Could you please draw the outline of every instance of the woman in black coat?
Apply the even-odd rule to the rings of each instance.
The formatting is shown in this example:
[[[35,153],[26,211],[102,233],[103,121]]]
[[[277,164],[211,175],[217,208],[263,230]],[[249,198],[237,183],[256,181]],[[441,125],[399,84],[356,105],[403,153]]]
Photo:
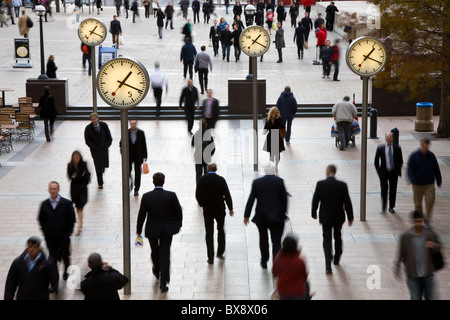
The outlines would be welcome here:
[[[50,90],[48,86],[44,86],[44,95],[40,97],[39,103],[40,113],[40,117],[44,122],[44,129],[47,141],[51,141],[51,137],[53,133],[54,122],[55,122],[57,112],[56,110],[55,101],[54,97],[50,94]]]
[[[266,139],[263,150],[270,153],[270,161],[272,161],[277,165],[280,160],[280,153],[285,150],[284,141],[284,137],[280,136],[281,129],[285,129],[285,124],[283,119],[281,117],[279,109],[276,107],[272,107],[269,111],[267,119],[264,128],[264,134],[268,133],[267,134]],[[278,135],[278,149],[273,149],[272,146],[272,142],[277,143],[277,137],[274,137],[272,141],[272,133]],[[276,145],[273,146],[276,148]]]
[[[67,169],[67,173],[70,180],[70,191],[72,202],[75,205],[77,214],[77,228],[76,235],[80,235],[83,225],[83,209],[87,202],[88,198],[88,193],[87,186],[90,182],[90,173],[87,167],[86,163],[83,159],[81,153],[78,151],[74,151],[72,154],[71,160],[68,164]]]
[[[47,62],[47,66],[46,67],[47,71],[46,73],[49,78],[57,78],[56,73],[57,68],[54,61],[55,59],[54,55],[50,55]]]

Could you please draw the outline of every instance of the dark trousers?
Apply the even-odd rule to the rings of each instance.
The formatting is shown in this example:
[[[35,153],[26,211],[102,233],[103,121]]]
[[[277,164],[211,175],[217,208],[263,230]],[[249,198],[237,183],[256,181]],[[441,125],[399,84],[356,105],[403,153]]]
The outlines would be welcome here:
[[[236,62],[240,60],[241,49],[239,43],[238,45],[234,45],[234,53]]]
[[[209,24],[210,16],[210,12],[204,12],[204,23],[205,23]]]
[[[153,89],[154,97],[156,101],[156,112],[157,116],[159,116],[162,99],[162,91],[163,91],[162,87],[154,87]]]
[[[55,120],[55,118],[43,118],[44,124],[44,130],[47,132],[53,133],[54,124]]]
[[[207,123],[207,128],[211,129],[215,128],[215,124],[217,120],[217,118],[205,118],[205,119]]]
[[[98,186],[103,186],[104,181],[103,180],[103,175],[105,168],[103,161],[99,160],[96,161],[96,156],[95,158],[91,151],[92,158],[93,157],[96,174],[97,178]]]
[[[303,59],[304,47],[304,43],[298,43],[297,41],[297,51],[298,57],[299,59]]]
[[[199,23],[199,11],[193,11],[194,19],[194,25],[196,22]]]
[[[203,175],[207,173],[206,170],[207,164],[205,163],[201,164],[197,164],[196,162],[195,166],[196,174],[196,182],[198,182],[198,181],[202,176]]]
[[[395,207],[397,187],[398,180],[398,176],[397,172],[394,171],[388,172],[384,175],[379,175],[381,190],[382,203],[382,207],[383,211],[385,211],[387,206],[388,196],[388,189],[389,191],[389,208],[393,208]]]
[[[201,90],[201,94],[202,94],[207,90],[208,82],[208,74],[209,72],[207,68],[199,68],[198,71],[200,86]]]
[[[131,178],[132,166],[134,162],[134,185],[135,191],[139,191],[141,183],[141,168],[142,164],[141,160],[134,159],[133,157],[130,157],[129,162],[129,166],[130,180]]]
[[[183,73],[184,78],[186,78],[186,75],[189,68],[189,78],[192,79],[193,79],[193,61],[183,61],[184,66]]]
[[[167,18],[166,21],[165,26],[166,30],[169,22],[170,20],[170,28],[173,29],[174,29],[173,26],[173,19],[171,18]]]
[[[282,56],[282,50],[280,47],[278,50],[277,48],[278,54],[278,56],[279,60],[277,61],[283,61]]]
[[[291,133],[291,128],[293,119],[287,119],[286,122],[286,132],[285,141],[288,142],[290,141]]]
[[[224,60],[226,56],[227,61],[229,61],[230,51],[230,47],[232,46],[228,45],[224,45],[222,42],[222,59]]]
[[[339,68],[339,61],[337,60],[333,61],[332,63],[334,66],[334,71],[333,80],[338,80]]]
[[[153,265],[153,269],[155,274],[160,274],[160,285],[163,286],[170,282],[170,251],[173,235],[161,235],[160,237],[152,238],[148,238],[151,249],[151,258]]]
[[[328,62],[331,62],[327,59],[323,59],[322,61],[323,75],[324,76],[329,76],[330,74],[331,68],[331,64]]]
[[[86,64],[86,61],[88,61],[88,74],[91,75],[92,71],[92,64],[91,55],[89,55],[83,54],[82,61],[83,68],[85,68]]]
[[[284,227],[284,222],[280,223],[273,222],[271,223],[264,223],[257,225],[259,233],[259,244],[261,255],[261,262],[266,264],[270,257],[269,250],[269,239],[268,232],[270,231],[271,240],[272,244],[272,261],[274,260],[278,252],[281,248],[281,238],[283,233]]]
[[[114,45],[115,43],[116,48],[119,49],[119,34],[112,34],[112,41]]]
[[[219,40],[216,39],[218,38],[213,38],[212,41],[212,43],[214,51],[214,55],[215,57],[218,53],[219,47]]]
[[[149,11],[150,13],[149,9],[149,5],[145,6],[144,5],[145,11],[145,18],[149,18],[150,14]]]
[[[348,145],[351,138],[351,129],[352,123],[345,121],[341,121],[337,123],[336,123],[340,145],[341,150],[345,149]]]
[[[333,258],[332,240],[334,236],[334,255],[335,259],[339,260],[342,254],[343,250],[342,241],[342,237],[341,233],[342,225],[340,224],[332,225],[322,224],[323,236],[323,247],[325,256],[326,268],[327,270],[331,270],[331,261]]]
[[[212,213],[205,213],[205,211],[203,215],[204,217],[205,229],[206,233],[205,237],[207,249],[207,254],[208,260],[214,260],[214,220],[216,221],[217,227],[217,241],[218,245],[217,250],[217,256],[222,256],[225,251],[225,230],[224,232],[225,214],[221,213],[216,214]]]
[[[190,132],[192,131],[194,120],[194,116],[195,110],[194,106],[191,107],[185,106],[184,110],[185,110],[186,117],[188,125],[188,126],[187,130]]]
[[[70,235],[65,235],[63,236],[45,236],[45,239],[49,255],[53,260],[55,264],[59,261],[63,260],[65,273],[70,265]]]

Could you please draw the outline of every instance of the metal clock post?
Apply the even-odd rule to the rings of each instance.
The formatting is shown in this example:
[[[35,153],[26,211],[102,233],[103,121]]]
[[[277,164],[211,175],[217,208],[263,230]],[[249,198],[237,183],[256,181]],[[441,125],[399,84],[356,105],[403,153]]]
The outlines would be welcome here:
[[[122,188],[123,222],[123,247],[124,273],[130,280],[124,287],[124,294],[131,294],[131,264],[130,243],[130,216],[129,153],[128,120],[128,110],[139,104],[146,97],[149,87],[149,77],[146,68],[139,62],[129,58],[120,57],[111,60],[101,67],[99,73],[97,90],[100,96],[106,103],[112,107],[120,110],[121,114],[121,145],[122,167]]]
[[[87,18],[80,23],[78,30],[78,34],[80,39],[83,43],[91,48],[91,69],[92,85],[93,111],[97,113],[97,93],[96,86],[97,82],[96,77],[96,46],[100,45],[105,39],[107,35],[107,31],[106,27],[102,21],[98,19],[94,18]]]
[[[350,70],[361,77],[363,82],[362,95],[362,115],[361,158],[360,213],[360,221],[366,221],[366,187],[367,165],[367,128],[368,106],[368,95],[370,78],[383,70],[387,61],[387,52],[382,42],[376,38],[364,36],[353,41],[347,50],[346,55],[346,61]]]
[[[270,46],[270,35],[265,29],[259,26],[250,26],[245,29],[242,32],[239,39],[239,43],[243,52],[251,58],[252,72],[253,75],[252,80],[252,100],[254,139],[253,151],[254,157],[254,171],[258,171],[258,127],[257,123],[258,119],[258,97],[257,74],[257,58],[266,53]]]

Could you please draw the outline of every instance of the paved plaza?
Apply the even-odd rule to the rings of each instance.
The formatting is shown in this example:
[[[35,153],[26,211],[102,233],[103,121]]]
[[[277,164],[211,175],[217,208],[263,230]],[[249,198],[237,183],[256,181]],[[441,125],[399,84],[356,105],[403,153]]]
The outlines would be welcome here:
[[[406,179],[406,162],[410,153],[418,148],[420,137],[428,134],[414,132],[415,117],[379,117],[377,132],[381,139],[369,139],[367,151],[367,200],[366,221],[360,221],[360,199],[361,135],[356,136],[356,146],[340,152],[330,134],[332,118],[296,118],[293,122],[291,143],[281,155],[279,172],[292,196],[289,200],[290,229],[299,236],[309,273],[309,281],[316,300],[406,300],[410,297],[404,279],[397,280],[392,273],[400,234],[412,225],[408,215],[413,208],[412,190]],[[234,203],[234,216],[226,218],[226,251],[224,260],[217,259],[213,265],[207,264],[204,223],[201,209],[195,201],[195,174],[190,137],[186,131],[186,122],[181,120],[140,120],[137,126],[145,131],[149,153],[150,174],[142,176],[141,196],[130,195],[131,231],[131,295],[120,293],[121,299],[138,300],[268,300],[274,289],[274,280],[269,269],[261,269],[258,231],[254,223],[244,226],[243,215],[253,179],[263,175],[262,167],[270,157],[263,150],[262,120],[259,120],[259,171],[253,171],[251,120],[219,120],[215,129],[216,152],[212,160],[218,164],[218,173],[227,180]],[[0,154],[0,288],[4,288],[6,275],[13,259],[23,251],[27,237],[41,234],[36,219],[40,203],[48,197],[47,185],[52,179],[60,182],[62,197],[70,198],[66,169],[72,152],[79,149],[94,174],[93,162],[83,136],[85,126],[90,122],[86,121],[57,121],[53,142],[46,142],[41,120],[36,122],[35,139],[29,142],[23,138],[13,143],[14,151]],[[89,200],[85,208],[84,229],[80,236],[72,236],[72,264],[82,277],[88,272],[87,257],[93,252],[98,252],[115,268],[123,272],[121,158],[119,149],[120,121],[107,121],[114,139],[110,151],[110,167],[106,169],[104,190],[98,190],[95,181],[89,185]],[[274,103],[285,86],[290,85],[298,103],[332,103],[354,93],[360,103],[361,80],[349,71],[342,59],[340,83],[321,79],[320,66],[313,66],[314,49],[307,50],[304,61],[297,60],[295,47],[290,40],[294,31],[287,25],[285,57],[283,64],[277,64],[276,51],[272,48],[259,65],[259,74],[268,80],[267,103]],[[160,293],[158,283],[152,273],[149,244],[146,240],[142,248],[134,247],[136,220],[142,194],[153,189],[151,175],[159,171],[166,175],[165,189],[176,192],[183,209],[183,228],[174,238],[171,254],[171,280],[168,293]],[[337,164],[337,178],[348,183],[355,216],[354,226],[343,225],[344,252],[339,266],[333,266],[333,275],[326,275],[322,241],[322,229],[318,221],[311,218],[311,201],[316,182],[325,178],[326,165]],[[182,17],[176,17],[174,30],[164,30],[164,39],[158,39],[155,18],[145,19],[142,14],[135,24],[121,17],[126,43],[119,51],[121,55],[134,57],[151,69],[156,59],[169,76],[169,94],[163,97],[163,103],[176,104],[185,81],[182,76],[182,65],[178,59],[181,43]],[[90,79],[81,67],[80,43],[69,7],[66,13],[55,14],[45,25],[46,54],[55,54],[59,77],[69,79],[69,97],[71,105],[88,105],[91,100]],[[405,162],[398,188],[396,214],[381,214],[380,186],[373,162],[377,145],[384,142],[384,133],[398,127]],[[13,38],[20,36],[16,27],[0,28],[0,86],[16,88],[6,96],[9,105],[25,94],[25,79],[39,75],[39,46],[38,29],[36,24],[30,35],[34,69],[12,69]],[[433,225],[443,241],[445,258],[450,256],[450,191],[449,176],[450,140],[433,139],[431,149],[437,156],[443,178],[442,188],[437,188]],[[248,61],[226,63],[216,56],[210,79],[217,98],[225,103],[227,99],[227,79],[245,77],[248,71]],[[51,299],[79,300],[84,298],[73,281],[60,281],[60,293]],[[435,274],[440,299],[450,299],[450,272],[448,267]],[[202,23],[194,26],[194,44],[207,44],[207,28]],[[99,17],[108,23],[115,9],[107,6]],[[231,14],[225,15],[223,5],[216,13],[231,20]],[[144,103],[155,104],[150,93]],[[104,45],[111,45],[109,36]]]

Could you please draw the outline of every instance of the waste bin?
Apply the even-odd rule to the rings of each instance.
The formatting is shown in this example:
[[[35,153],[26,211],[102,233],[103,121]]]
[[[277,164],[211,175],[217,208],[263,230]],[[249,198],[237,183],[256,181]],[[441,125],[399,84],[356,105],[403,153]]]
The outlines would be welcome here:
[[[433,112],[433,103],[427,102],[418,102],[416,105],[416,113],[415,130],[418,131],[433,131],[434,129]]]

